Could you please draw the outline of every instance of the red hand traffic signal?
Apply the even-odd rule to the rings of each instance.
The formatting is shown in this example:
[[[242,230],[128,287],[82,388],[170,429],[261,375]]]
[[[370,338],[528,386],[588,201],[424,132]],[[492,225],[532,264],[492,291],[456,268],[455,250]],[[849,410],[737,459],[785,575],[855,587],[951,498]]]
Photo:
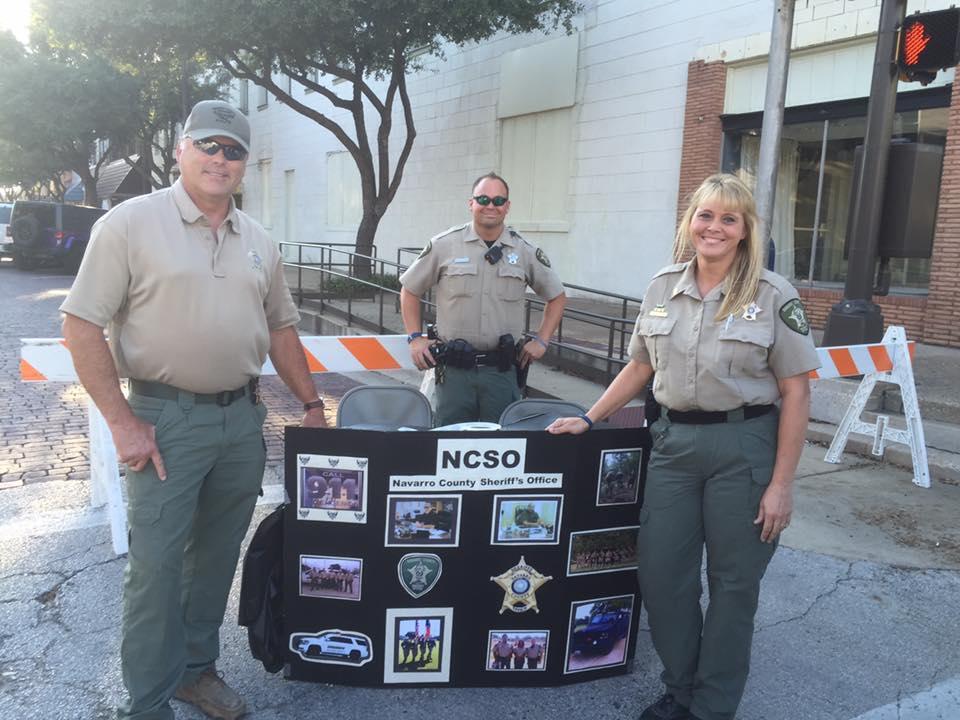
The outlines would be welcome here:
[[[960,58],[960,43],[957,38],[960,33],[960,9],[952,8],[945,10],[914,14],[906,18],[901,27],[897,58],[901,81],[918,81],[924,84],[931,82],[939,70],[956,66]]]

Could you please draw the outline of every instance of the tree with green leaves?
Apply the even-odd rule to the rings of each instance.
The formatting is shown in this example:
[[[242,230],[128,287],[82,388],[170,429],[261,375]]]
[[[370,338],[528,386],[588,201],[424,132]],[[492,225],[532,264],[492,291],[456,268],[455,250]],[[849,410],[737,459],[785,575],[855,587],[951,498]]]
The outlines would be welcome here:
[[[110,155],[105,154],[90,167],[91,155],[97,140],[106,139],[120,146],[132,137],[136,127],[129,109],[138,96],[137,80],[117,71],[103,60],[95,57],[76,55],[66,62],[42,52],[29,51],[8,33],[0,36],[0,60],[4,63],[0,77],[0,138],[11,155],[4,162],[7,179],[23,187],[47,180],[56,183],[60,171],[72,170],[83,180],[86,204],[97,205],[96,182],[100,169]],[[22,173],[22,177],[10,177]]]
[[[184,56],[205,56],[219,61],[235,78],[248,80],[272,93],[278,100],[332,133],[351,155],[360,173],[363,214],[357,233],[356,252],[369,256],[378,226],[398,190],[416,135],[413,111],[406,83],[407,73],[419,67],[413,51],[441,55],[445,43],[463,44],[480,41],[502,31],[517,33],[563,28],[568,31],[580,6],[578,0],[232,0],[174,3],[164,0],[142,0],[132,7],[128,0],[36,0],[36,11],[57,37],[68,37],[112,58],[140,65],[173,49]],[[296,99],[279,78],[280,73],[320,95],[331,109],[346,111],[349,121],[341,125],[328,114]],[[390,153],[395,110],[402,119],[398,129],[399,153]],[[356,261],[353,271],[363,277],[370,272],[370,262]]]

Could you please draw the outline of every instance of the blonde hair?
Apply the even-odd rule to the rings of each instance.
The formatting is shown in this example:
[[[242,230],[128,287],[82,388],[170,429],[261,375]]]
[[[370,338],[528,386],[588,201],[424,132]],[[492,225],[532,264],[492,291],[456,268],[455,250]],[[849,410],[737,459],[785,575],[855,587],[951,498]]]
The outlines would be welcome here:
[[[690,203],[679,224],[674,244],[674,261],[679,262],[695,252],[690,233],[690,226],[697,208],[712,201],[717,201],[726,211],[741,213],[745,228],[745,237],[738,245],[736,255],[724,282],[725,297],[714,320],[719,322],[730,314],[739,312],[756,298],[759,281],[764,265],[764,247],[758,236],[758,220],[755,202],[751,190],[735,175],[719,173],[708,177],[690,197]]]

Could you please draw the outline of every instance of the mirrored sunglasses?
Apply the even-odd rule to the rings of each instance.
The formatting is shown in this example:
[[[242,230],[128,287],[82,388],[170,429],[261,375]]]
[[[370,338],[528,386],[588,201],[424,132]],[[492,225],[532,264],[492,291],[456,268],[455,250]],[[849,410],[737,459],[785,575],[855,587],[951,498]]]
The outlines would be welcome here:
[[[504,205],[508,202],[508,198],[503,196],[490,197],[486,195],[481,195],[475,196],[472,199],[482,206],[486,206],[492,203],[496,207],[500,207]]]
[[[206,139],[200,140],[193,140],[194,147],[206,154],[210,156],[215,156],[218,151],[222,150],[225,159],[229,161],[237,161],[244,160],[248,154],[246,150],[239,145],[225,144],[219,142],[211,139]]]

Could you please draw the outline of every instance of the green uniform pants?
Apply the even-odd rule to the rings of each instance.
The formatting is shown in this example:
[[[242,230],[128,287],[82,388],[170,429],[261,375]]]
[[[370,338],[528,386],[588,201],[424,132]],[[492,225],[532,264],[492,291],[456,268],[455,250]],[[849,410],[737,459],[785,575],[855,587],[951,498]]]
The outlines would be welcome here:
[[[262,481],[266,455],[261,428],[267,409],[261,404],[253,405],[247,395],[222,408],[215,404],[194,404],[193,394],[181,392],[177,401],[131,395],[130,404],[138,418],[155,425],[157,443],[167,471],[167,479],[161,483],[151,462],[142,472],[127,472],[129,540],[128,564],[125,571],[121,655],[123,681],[130,697],[117,716],[142,720],[173,720],[174,714],[168,702],[181,682],[189,682],[219,657],[219,633],[239,554],[240,544],[248,528]]]
[[[503,372],[492,366],[483,366],[467,370],[448,366],[444,370],[444,382],[436,384],[436,414],[435,425],[440,426],[456,423],[479,421],[496,423],[504,409],[513,402],[521,398],[521,392],[518,386],[514,369]]]
[[[643,602],[647,609],[653,644],[664,666],[662,678],[667,691],[701,720],[729,720],[735,716],[748,674],[760,581],[776,547],[760,540],[760,526],[754,524],[762,494],[769,483],[776,453],[778,416],[776,411],[750,420],[709,425],[672,424],[665,415],[652,426],[653,443],[639,528],[639,579]],[[705,615],[701,612],[701,564],[704,545],[707,552],[709,603]]]

